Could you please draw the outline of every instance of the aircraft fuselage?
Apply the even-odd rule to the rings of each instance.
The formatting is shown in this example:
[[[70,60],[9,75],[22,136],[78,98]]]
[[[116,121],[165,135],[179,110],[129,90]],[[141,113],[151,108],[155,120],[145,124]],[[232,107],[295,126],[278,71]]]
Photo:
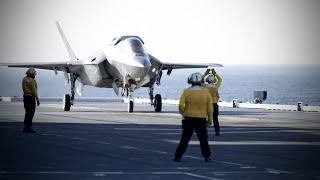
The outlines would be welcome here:
[[[79,74],[79,78],[81,82],[85,85],[89,85],[97,87],[104,87],[108,88],[112,87],[112,83],[116,83],[117,86],[123,87],[127,86],[128,87],[134,83],[136,89],[150,82],[150,78],[148,74],[151,66],[150,58],[143,45],[142,40],[137,37],[128,36],[124,38],[114,39],[110,45],[103,51],[98,52],[93,56],[85,60],[82,71]]]

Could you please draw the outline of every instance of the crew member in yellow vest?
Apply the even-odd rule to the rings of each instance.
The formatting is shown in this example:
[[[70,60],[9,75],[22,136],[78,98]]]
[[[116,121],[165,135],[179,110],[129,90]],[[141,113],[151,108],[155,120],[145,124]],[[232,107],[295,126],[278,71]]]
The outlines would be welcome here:
[[[192,73],[188,78],[188,83],[191,84],[191,87],[184,90],[181,96],[179,106],[179,113],[183,116],[182,125],[182,129],[183,129],[180,142],[176,150],[175,155],[174,161],[180,162],[182,156],[186,150],[189,142],[192,136],[194,131],[195,131],[197,135],[200,142],[201,151],[204,158],[206,162],[211,160],[210,156],[211,156],[210,148],[208,142],[207,125],[212,125],[212,113],[213,115],[212,99],[208,89],[200,85],[203,83],[203,79],[201,73]]]
[[[35,79],[36,74],[36,70],[32,67],[28,69],[26,73],[26,77],[24,77],[22,83],[23,95],[23,99],[25,111],[24,126],[25,126],[23,132],[28,133],[35,133],[35,131],[31,129],[33,119],[36,107],[36,102],[38,107],[40,104],[38,95],[37,90],[38,92],[37,83]]]
[[[219,111],[219,104],[218,106],[219,99],[219,95],[218,90],[220,87],[222,82],[222,78],[218,75],[214,69],[212,69],[212,74],[210,74],[210,69],[208,69],[203,76],[203,79],[206,75],[207,76],[206,79],[207,84],[205,86],[210,92],[212,99],[214,112],[213,110],[213,122],[216,136],[219,136],[220,134],[220,128],[218,119]]]

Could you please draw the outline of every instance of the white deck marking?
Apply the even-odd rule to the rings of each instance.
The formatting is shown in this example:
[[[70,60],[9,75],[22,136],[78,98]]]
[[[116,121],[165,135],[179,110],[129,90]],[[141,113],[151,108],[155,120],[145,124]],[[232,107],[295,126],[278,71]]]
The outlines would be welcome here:
[[[114,128],[115,130],[119,130],[134,131],[175,131],[180,130],[182,129],[177,129],[169,128],[171,129],[167,128]]]
[[[216,145],[308,145],[319,146],[320,144],[320,142],[306,142],[288,141],[209,141],[209,144]],[[172,140],[165,139],[162,141],[179,144],[179,140]],[[191,145],[199,145],[199,141],[195,140],[192,140],[188,143]]]
[[[231,162],[223,161],[218,160],[214,160],[212,161],[217,162],[230,165],[241,166],[245,166],[243,164]]]
[[[79,140],[88,142],[102,144],[106,145],[110,145],[110,143],[102,141],[91,140],[83,138],[76,137],[72,137],[63,135],[54,134],[42,133],[42,135],[49,136],[63,137],[64,138],[74,140]]]
[[[282,170],[278,170],[269,168],[265,168],[266,171],[273,174],[294,174],[291,172]]]
[[[37,171],[33,172],[25,171],[11,172],[7,172],[1,171],[0,174],[44,174],[50,174],[69,175],[77,174],[88,175],[92,174],[90,175],[97,177],[103,177],[107,175],[185,175],[199,178],[203,179],[214,180],[224,180],[222,179],[214,178],[206,176],[196,174],[192,173],[184,172],[177,171],[179,172],[107,172],[109,171],[103,172],[82,172],[62,171]]]
[[[256,167],[252,166],[243,166],[239,168],[243,169],[256,169]]]
[[[258,133],[269,133],[282,132],[287,133],[285,132],[302,133],[319,134],[320,132],[320,131],[310,130],[262,130],[256,131],[258,130],[254,130],[250,131],[233,131],[223,132],[220,134],[241,134]],[[173,135],[178,134],[178,135],[182,133],[180,132],[169,132],[167,133],[160,133],[158,134],[165,135]],[[208,134],[213,134],[215,133],[208,132]]]
[[[142,150],[138,148],[137,147],[127,146],[126,146],[120,146],[120,148],[125,149],[131,149]]]
[[[151,150],[149,151],[161,154],[170,154],[170,153],[162,151],[155,150]]]
[[[222,179],[214,178],[205,176],[199,175],[192,173],[183,173],[189,176],[195,177],[203,179],[216,180],[224,180]]]

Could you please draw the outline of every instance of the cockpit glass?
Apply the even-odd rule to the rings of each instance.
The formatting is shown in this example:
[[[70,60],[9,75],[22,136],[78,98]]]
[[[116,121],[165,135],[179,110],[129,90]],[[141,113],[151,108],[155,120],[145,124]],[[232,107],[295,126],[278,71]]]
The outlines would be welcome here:
[[[128,42],[131,49],[134,53],[142,54],[146,54],[146,52],[142,43],[142,42],[136,39],[130,39]]]

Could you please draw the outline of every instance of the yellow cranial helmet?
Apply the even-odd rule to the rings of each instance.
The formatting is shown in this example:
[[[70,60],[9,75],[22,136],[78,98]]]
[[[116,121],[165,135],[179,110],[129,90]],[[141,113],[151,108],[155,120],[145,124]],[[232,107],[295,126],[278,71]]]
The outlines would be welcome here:
[[[26,71],[26,74],[35,75],[37,74],[35,68],[31,67]]]
[[[206,82],[211,83],[216,83],[217,81],[216,77],[213,75],[211,74],[207,76],[206,81]]]
[[[188,78],[188,83],[190,84],[194,84],[203,83],[203,79],[201,74],[197,72],[198,73],[192,73]]]

